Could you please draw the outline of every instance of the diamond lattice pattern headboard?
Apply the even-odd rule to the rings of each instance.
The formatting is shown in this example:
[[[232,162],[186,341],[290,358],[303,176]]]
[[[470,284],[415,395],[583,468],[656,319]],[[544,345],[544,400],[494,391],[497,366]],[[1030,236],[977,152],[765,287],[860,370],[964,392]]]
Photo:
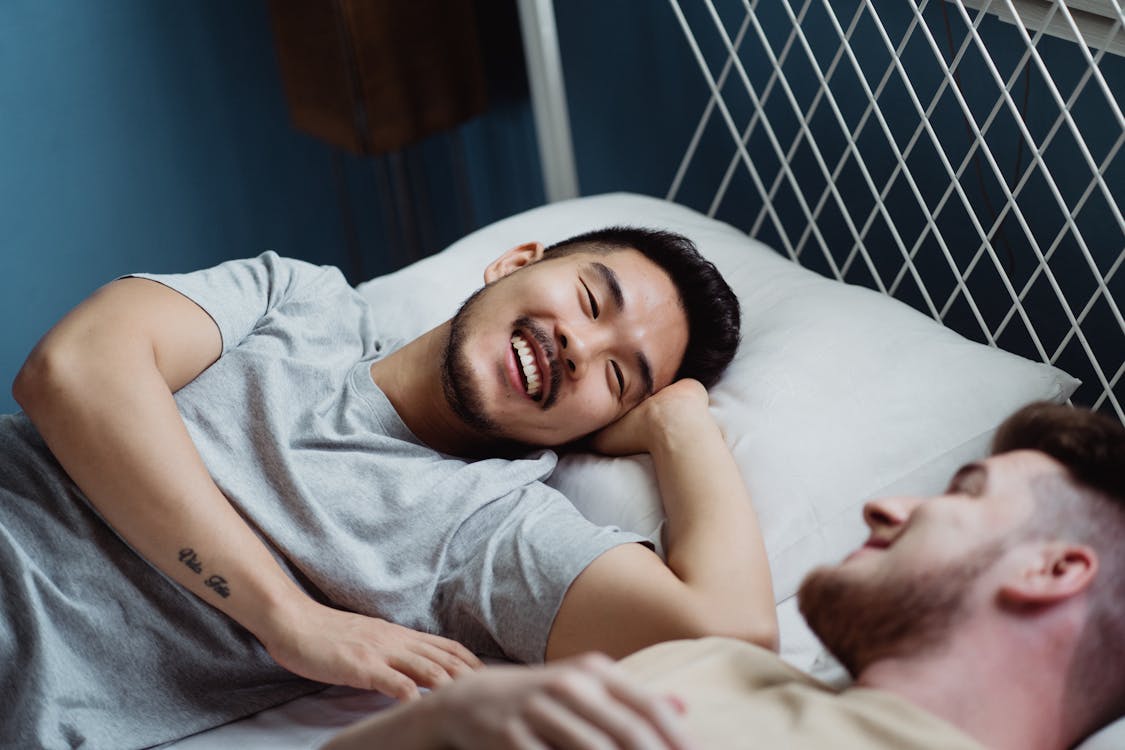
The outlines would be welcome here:
[[[973,339],[1058,365],[1084,382],[1072,401],[1125,417],[1125,321],[1121,308],[1125,300],[1125,225],[1120,204],[1125,187],[1125,161],[1117,157],[1125,140],[1125,59],[1115,53],[1125,42],[1121,0],[1083,0],[1105,6],[1095,36],[1087,13],[1057,0],[939,0],[877,3],[870,0],[684,1],[670,0],[710,94],[667,197],[707,210],[823,273],[892,294]]]

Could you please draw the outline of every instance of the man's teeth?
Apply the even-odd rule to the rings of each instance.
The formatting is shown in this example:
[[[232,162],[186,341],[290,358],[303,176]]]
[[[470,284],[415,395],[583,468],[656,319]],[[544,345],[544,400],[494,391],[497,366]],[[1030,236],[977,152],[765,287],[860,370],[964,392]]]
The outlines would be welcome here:
[[[511,338],[512,346],[521,365],[522,371],[526,381],[528,395],[534,397],[539,396],[541,385],[541,378],[537,364],[530,346],[518,333],[514,333]]]

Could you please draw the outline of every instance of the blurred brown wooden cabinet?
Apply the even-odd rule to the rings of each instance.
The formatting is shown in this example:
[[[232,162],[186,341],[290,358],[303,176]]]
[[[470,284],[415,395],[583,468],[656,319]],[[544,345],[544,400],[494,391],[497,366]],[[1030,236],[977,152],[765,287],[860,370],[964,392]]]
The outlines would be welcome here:
[[[486,87],[480,40],[472,0],[270,0],[281,72],[293,122],[299,129],[360,155],[396,151],[431,134],[456,125],[484,111],[486,104]]]

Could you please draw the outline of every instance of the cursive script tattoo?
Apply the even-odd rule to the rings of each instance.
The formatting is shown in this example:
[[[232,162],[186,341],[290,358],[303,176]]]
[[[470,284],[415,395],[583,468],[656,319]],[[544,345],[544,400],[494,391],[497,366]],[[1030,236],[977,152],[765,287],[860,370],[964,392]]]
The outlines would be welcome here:
[[[179,560],[187,567],[196,573],[202,575],[203,570],[203,566],[196,553],[192,548],[182,548],[179,552]],[[219,575],[211,575],[204,581],[204,585],[212,589],[219,595],[224,598],[230,597],[230,590],[227,582],[225,578]]]
[[[225,578],[218,575],[212,575],[204,581],[205,585],[211,588],[219,595],[224,598],[228,598],[230,595],[230,591]]]
[[[179,551],[179,559],[187,567],[197,574],[202,574],[202,565],[195,552],[192,548],[184,548]]]

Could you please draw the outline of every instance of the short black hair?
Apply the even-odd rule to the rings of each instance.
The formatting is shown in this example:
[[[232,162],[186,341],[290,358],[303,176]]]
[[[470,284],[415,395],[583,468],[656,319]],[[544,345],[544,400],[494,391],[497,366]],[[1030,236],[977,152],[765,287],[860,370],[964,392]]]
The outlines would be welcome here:
[[[732,359],[739,345],[741,314],[738,299],[713,263],[704,258],[691,240],[674,232],[626,226],[615,226],[584,233],[554,244],[545,250],[544,259],[583,251],[604,252],[634,248],[664,270],[677,288],[688,325],[688,341],[684,356],[675,378],[693,378],[709,388],[716,383]]]

